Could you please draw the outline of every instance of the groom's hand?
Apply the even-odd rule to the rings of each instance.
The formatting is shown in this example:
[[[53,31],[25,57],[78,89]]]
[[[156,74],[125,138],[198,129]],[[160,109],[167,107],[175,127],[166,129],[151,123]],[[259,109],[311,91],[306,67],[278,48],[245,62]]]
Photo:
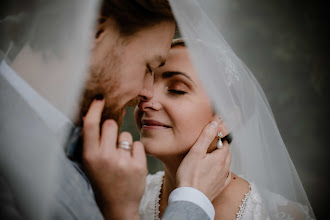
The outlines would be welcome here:
[[[177,174],[177,181],[178,187],[192,187],[202,192],[212,201],[225,189],[231,180],[230,169],[231,155],[229,151],[229,144],[225,140],[221,149],[216,149],[209,153],[207,152],[212,142],[213,142],[219,131],[219,120],[217,120],[212,122],[205,127],[200,136],[196,142],[185,157],[178,169]],[[229,133],[228,129],[222,129],[225,136]]]
[[[133,142],[132,136],[127,132],[123,132],[118,136],[118,124],[113,120],[107,120],[103,123],[101,133],[100,128],[101,115],[104,105],[104,100],[96,100],[91,104],[90,108],[83,121],[83,162],[84,168],[93,188],[97,202],[101,211],[106,219],[139,219],[139,205],[145,189],[145,184],[147,172],[147,168],[146,157],[143,145],[139,142]],[[126,141],[132,145],[132,150],[123,149],[117,147],[117,142]]]

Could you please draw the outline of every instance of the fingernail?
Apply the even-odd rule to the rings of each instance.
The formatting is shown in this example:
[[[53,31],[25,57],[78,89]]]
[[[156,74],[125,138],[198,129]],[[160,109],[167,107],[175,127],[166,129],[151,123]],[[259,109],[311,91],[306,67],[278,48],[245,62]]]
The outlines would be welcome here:
[[[210,124],[210,126],[217,129],[218,127],[218,122],[214,121],[213,120]]]
[[[99,94],[95,96],[95,99],[100,101],[104,99],[103,95]]]

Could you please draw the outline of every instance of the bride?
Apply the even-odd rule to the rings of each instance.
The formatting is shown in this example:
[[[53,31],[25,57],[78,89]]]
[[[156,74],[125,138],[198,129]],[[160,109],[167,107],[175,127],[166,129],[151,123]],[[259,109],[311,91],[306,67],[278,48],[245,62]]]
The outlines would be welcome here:
[[[140,207],[140,215],[142,219],[160,219],[167,205],[169,195],[176,187],[175,177],[178,167],[186,154],[197,139],[202,130],[216,116],[212,103],[199,78],[191,61],[185,41],[174,39],[169,56],[165,65],[156,70],[154,84],[154,97],[150,100],[141,100],[135,111],[135,119],[140,135],[140,141],[144,144],[147,154],[157,158],[162,162],[164,170],[152,175],[148,175],[146,189]],[[276,184],[276,180],[272,179],[272,174],[260,178],[256,177],[247,170],[236,168],[235,162],[243,165],[246,161],[243,157],[250,158],[250,155],[239,154],[234,152],[232,161],[234,169],[238,174],[231,173],[232,180],[226,189],[212,201],[215,211],[215,219],[312,219],[308,205],[308,201],[304,204],[299,203],[304,199],[293,198],[288,194],[284,194],[286,189],[290,190],[291,182],[284,182],[284,184]],[[257,133],[261,132],[258,127],[248,127],[249,120],[253,120],[254,114],[249,114],[249,118],[238,126],[237,117],[241,120],[246,112],[237,105],[235,109],[230,109],[235,117],[226,116],[220,123],[220,137],[226,136],[229,131],[226,124],[233,129],[233,141],[230,147],[238,149],[244,147],[248,147],[251,145],[242,146],[241,140],[245,138],[245,133]],[[221,145],[229,143],[223,141],[217,136],[208,151],[221,150]],[[267,160],[262,164],[258,164],[258,159],[247,161],[245,168],[248,169],[257,163],[262,174],[263,166],[267,168]],[[267,180],[261,181],[269,178],[276,187],[267,184]],[[261,157],[263,152],[252,152]],[[251,143],[255,143],[254,137],[250,137]],[[272,155],[281,159],[282,155]],[[295,195],[302,196],[297,192]],[[255,113],[259,110],[255,108]],[[268,149],[266,147],[260,151]],[[285,176],[282,181],[286,181]]]

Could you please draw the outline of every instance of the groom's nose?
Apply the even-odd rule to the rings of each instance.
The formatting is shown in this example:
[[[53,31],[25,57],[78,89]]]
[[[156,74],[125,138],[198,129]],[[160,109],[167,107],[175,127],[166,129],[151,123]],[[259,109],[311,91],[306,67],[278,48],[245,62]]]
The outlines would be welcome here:
[[[139,95],[140,99],[144,101],[148,101],[148,100],[152,99],[152,98],[154,94],[154,89],[153,84],[154,80],[153,76],[148,74],[148,76],[146,76],[143,85],[143,87]]]

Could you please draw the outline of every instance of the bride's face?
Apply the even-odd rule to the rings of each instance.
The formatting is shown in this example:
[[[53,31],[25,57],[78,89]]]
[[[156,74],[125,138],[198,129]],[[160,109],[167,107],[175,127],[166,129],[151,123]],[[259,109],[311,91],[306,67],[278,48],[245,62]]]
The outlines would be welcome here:
[[[152,99],[148,101],[141,101],[135,111],[135,118],[140,134],[140,141],[144,144],[147,154],[158,157],[182,154],[186,153],[196,141],[204,127],[212,120],[213,112],[210,100],[200,82],[188,55],[188,50],[183,46],[177,46],[171,49],[170,53],[165,65],[155,71],[154,90],[154,95]]]

